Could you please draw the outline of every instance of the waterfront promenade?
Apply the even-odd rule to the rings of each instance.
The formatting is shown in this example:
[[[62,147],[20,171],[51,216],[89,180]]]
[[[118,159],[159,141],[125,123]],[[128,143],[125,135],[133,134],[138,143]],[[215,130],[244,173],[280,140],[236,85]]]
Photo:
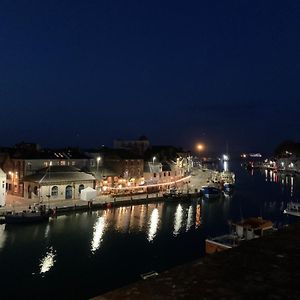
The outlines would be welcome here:
[[[149,202],[156,201],[163,198],[163,193],[152,193],[150,194],[140,194],[129,196],[123,196],[113,197],[109,195],[105,195],[99,196],[93,201],[93,205],[98,206],[103,205],[107,203],[114,203],[120,206],[123,202],[125,206],[131,201],[136,201],[140,200],[144,202]],[[182,189],[183,194],[193,194],[197,188],[198,192],[202,186],[205,185],[212,175],[212,171],[210,170],[203,171],[199,169],[195,169],[191,174],[188,185],[184,186]],[[4,214],[8,211],[20,212],[27,209],[35,204],[39,204],[33,199],[27,199],[7,194],[6,203],[5,207],[0,207],[0,215]],[[81,208],[83,209],[88,206],[88,203],[79,199],[57,200],[51,199],[49,201],[45,201],[41,204],[45,205],[50,208],[57,208],[60,210],[72,210],[75,208],[79,209]]]

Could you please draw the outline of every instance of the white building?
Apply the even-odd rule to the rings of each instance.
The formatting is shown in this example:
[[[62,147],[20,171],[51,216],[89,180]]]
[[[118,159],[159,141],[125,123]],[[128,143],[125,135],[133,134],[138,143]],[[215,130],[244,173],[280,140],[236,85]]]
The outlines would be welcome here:
[[[6,175],[2,169],[0,167],[0,206],[4,206],[6,201]]]
[[[78,199],[80,198],[80,194],[82,189],[89,187],[94,188],[95,177],[92,175],[81,171],[73,167],[65,166],[52,166],[54,167],[45,168],[39,171],[34,174],[24,177],[24,199],[34,199],[38,202],[51,201],[51,200]]]

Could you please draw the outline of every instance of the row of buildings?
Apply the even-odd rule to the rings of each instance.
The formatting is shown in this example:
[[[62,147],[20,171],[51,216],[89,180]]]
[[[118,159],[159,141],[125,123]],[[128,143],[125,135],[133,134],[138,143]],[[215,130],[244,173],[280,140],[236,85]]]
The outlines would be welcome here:
[[[173,185],[182,185],[193,164],[190,153],[181,151],[171,146],[151,146],[146,137],[142,137],[137,140],[128,141],[116,140],[113,148],[100,147],[100,149],[84,151],[70,148],[57,150],[40,148],[38,144],[22,143],[12,148],[0,149],[0,166],[7,181],[2,186],[6,193],[39,201],[55,199],[78,199],[83,188],[90,187],[95,188],[99,195],[105,194],[118,195],[155,192],[166,189]]]
[[[279,171],[295,173],[300,173],[300,158],[296,156],[292,155],[288,156],[287,156],[274,159],[268,159],[263,163],[263,167],[269,169],[274,169]]]

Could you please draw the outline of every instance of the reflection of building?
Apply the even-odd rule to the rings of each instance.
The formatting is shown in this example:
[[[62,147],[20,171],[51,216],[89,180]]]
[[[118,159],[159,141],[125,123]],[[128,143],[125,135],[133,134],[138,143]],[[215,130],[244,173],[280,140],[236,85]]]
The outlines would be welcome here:
[[[0,206],[4,206],[5,205],[6,191],[6,175],[0,167]]]
[[[39,201],[66,199],[76,199],[80,198],[80,194],[81,190],[87,187],[94,187],[94,176],[81,171],[73,167],[65,166],[52,166],[40,170],[34,174],[27,176],[23,178],[24,186],[24,197],[28,199],[35,199]]]
[[[196,228],[200,226],[201,224],[201,208],[200,204],[197,204],[196,209],[196,220],[195,224]]]

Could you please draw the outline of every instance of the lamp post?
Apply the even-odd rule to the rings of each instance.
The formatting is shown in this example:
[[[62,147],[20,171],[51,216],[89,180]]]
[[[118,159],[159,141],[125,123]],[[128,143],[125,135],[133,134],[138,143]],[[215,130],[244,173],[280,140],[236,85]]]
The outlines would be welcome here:
[[[99,163],[101,159],[101,158],[99,155],[96,159],[97,163],[97,167],[96,178],[97,180],[98,171],[99,167]],[[99,178],[98,183],[98,185],[96,180],[96,190],[98,190],[98,186],[99,186],[100,179]]]
[[[97,162],[97,172],[98,174],[99,163],[101,159],[101,158],[99,155],[96,160]]]
[[[156,156],[154,156],[153,159],[153,166],[156,159]]]

